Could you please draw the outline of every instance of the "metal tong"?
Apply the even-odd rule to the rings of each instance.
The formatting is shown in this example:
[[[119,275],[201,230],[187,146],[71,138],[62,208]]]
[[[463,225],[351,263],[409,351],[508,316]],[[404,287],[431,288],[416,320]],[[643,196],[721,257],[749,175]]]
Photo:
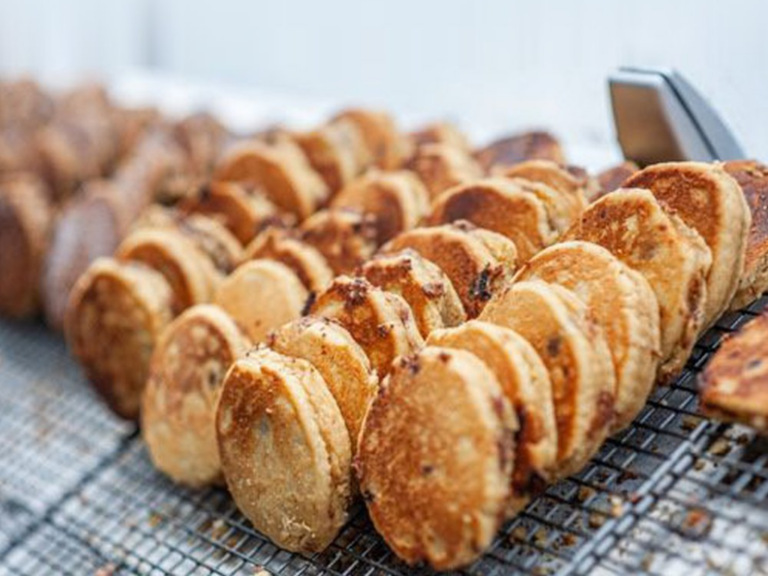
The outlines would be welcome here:
[[[635,161],[641,166],[659,162],[688,160],[707,161],[741,159],[746,157],[743,149],[732,132],[708,101],[679,73],[671,69],[626,67],[620,69],[609,77],[609,85],[617,137],[626,159]]]

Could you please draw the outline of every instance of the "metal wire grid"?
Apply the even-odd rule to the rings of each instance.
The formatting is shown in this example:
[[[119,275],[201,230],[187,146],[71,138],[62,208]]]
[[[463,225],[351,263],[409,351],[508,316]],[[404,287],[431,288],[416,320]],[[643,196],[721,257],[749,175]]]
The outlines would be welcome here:
[[[62,345],[40,328],[0,324],[0,574],[82,573],[115,574],[252,574],[263,569],[273,574],[354,576],[428,574],[429,570],[403,566],[374,532],[361,506],[334,543],[325,553],[304,557],[281,551],[256,532],[237,511],[223,489],[191,491],[173,485],[154,470],[135,431],[113,421],[97,403],[65,357]],[[725,317],[701,339],[682,376],[671,386],[655,390],[645,409],[629,429],[608,440],[589,466],[577,475],[550,488],[503,528],[490,550],[464,573],[490,575],[516,573],[561,574],[661,574],[768,573],[768,444],[745,429],[708,422],[697,414],[696,376],[725,335],[747,321],[768,303],[765,297],[745,310]]]
[[[23,545],[10,549],[3,559],[3,564],[0,568],[0,574],[56,574],[71,576],[95,575],[102,576],[110,576],[110,573],[116,573],[108,559],[101,557],[85,543],[75,539],[47,524],[40,524],[38,528],[28,536]]]
[[[614,530],[594,545],[589,565],[598,573],[622,574],[630,573],[673,574],[684,573],[691,576],[699,574],[768,574],[768,440],[743,427],[722,425],[701,419],[696,412],[697,405],[695,377],[703,368],[724,337],[737,329],[766,307],[768,298],[763,297],[742,311],[726,315],[698,343],[685,372],[672,388],[690,393],[693,401],[680,409],[685,412],[683,421],[687,434],[676,455],[667,464],[669,470],[650,490],[647,498],[638,500],[628,511],[625,523],[618,522]]]
[[[37,326],[0,324],[0,550],[9,546],[70,492],[78,488],[89,471],[100,465],[108,455],[112,454],[130,431],[130,427],[117,421],[101,406],[88,388],[78,384],[80,376],[59,339]]]
[[[753,437],[745,430],[735,426],[713,441],[709,433],[686,457],[688,468],[672,474],[654,491],[655,496],[625,536],[607,551],[599,566],[607,573],[622,574],[638,571],[657,573],[716,574],[739,574],[768,573],[768,515],[765,510],[768,490],[765,441]]]

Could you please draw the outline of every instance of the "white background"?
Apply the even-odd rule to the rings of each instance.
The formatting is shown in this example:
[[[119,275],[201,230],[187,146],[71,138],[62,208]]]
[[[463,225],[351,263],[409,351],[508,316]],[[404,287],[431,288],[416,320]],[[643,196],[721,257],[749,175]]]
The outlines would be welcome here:
[[[750,154],[768,160],[768,3],[764,0],[716,1],[712,0],[550,1],[389,0],[382,2],[359,0],[220,0],[209,2],[181,0],[0,0],[0,74],[7,76],[30,72],[54,81],[90,75],[123,77],[136,68],[203,82],[301,97],[336,104],[355,102],[382,106],[411,117],[447,117],[456,119],[477,137],[532,126],[549,126],[580,150],[593,146],[607,148],[613,141],[605,81],[606,75],[621,64],[675,66],[705,92],[730,123]]]

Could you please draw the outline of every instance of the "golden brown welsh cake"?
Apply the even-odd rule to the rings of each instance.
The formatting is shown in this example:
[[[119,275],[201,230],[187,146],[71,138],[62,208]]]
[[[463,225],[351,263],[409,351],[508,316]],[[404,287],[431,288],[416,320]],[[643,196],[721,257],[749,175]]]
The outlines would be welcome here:
[[[723,168],[739,183],[751,212],[752,222],[747,242],[744,270],[731,306],[735,309],[745,306],[768,290],[768,167],[755,161],[744,160],[727,162],[723,164]]]
[[[294,138],[308,158],[310,164],[321,176],[332,193],[337,191],[350,182],[368,166],[371,156],[358,126],[349,120],[341,119],[309,132],[296,134]]]
[[[588,316],[588,310],[573,292],[559,286],[539,281],[527,281],[514,284],[497,294],[484,310],[479,319],[510,328],[530,342],[547,367],[552,386],[557,427],[558,448],[556,463],[550,472],[553,478],[561,478],[580,470],[601,446],[612,426],[616,381],[609,350],[602,331]]]
[[[195,304],[210,302],[220,278],[209,258],[198,249],[193,241],[176,230],[167,228],[141,229],[130,234],[121,244],[115,254],[116,258],[123,261],[140,262],[156,270],[165,277],[172,290],[174,314],[178,314]]]
[[[292,270],[282,263],[265,259],[259,259],[244,263],[229,276],[223,280],[214,297],[214,303],[218,305],[232,316],[254,343],[262,342],[270,331],[300,316],[305,308],[309,294],[299,278]]]
[[[69,349],[81,364],[88,379],[116,413],[125,418],[135,419],[139,414],[140,398],[148,376],[152,350],[162,330],[172,319],[172,292],[164,277],[152,269],[137,263],[123,263],[105,257],[93,263],[73,288],[66,314],[65,333]]]
[[[218,220],[228,228],[243,246],[253,239],[259,231],[263,223],[277,214],[277,207],[264,194],[258,191],[249,191],[247,186],[234,182],[210,182],[200,187],[195,194],[189,196],[180,203],[179,209],[184,214],[194,213],[208,215]]]
[[[39,152],[38,141],[27,132],[11,126],[5,125],[0,130],[0,170],[6,174],[30,172],[37,171],[43,166]],[[48,199],[55,200],[54,191],[49,191]]]
[[[701,407],[706,414],[725,421],[742,423],[752,427],[763,433],[768,432],[768,315],[764,313],[745,326],[738,332],[725,340],[701,376]]]
[[[416,226],[427,212],[429,205],[428,193],[416,175],[409,171],[402,170],[394,172],[371,171],[352,182],[339,192],[332,204],[334,208],[352,209],[373,216],[377,233],[376,238],[378,244],[382,244],[402,232]]]
[[[254,186],[279,208],[292,214],[300,220],[305,219],[327,200],[329,192],[325,183],[310,166],[302,151],[296,144],[285,138],[280,138],[270,145],[259,141],[243,142],[232,147],[222,159],[215,173],[215,180],[243,183]]]
[[[509,180],[525,193],[532,195],[542,202],[545,206],[550,226],[555,230],[558,236],[568,229],[573,222],[581,215],[582,206],[576,203],[570,193],[565,193],[546,184],[521,178],[510,178]]]
[[[132,223],[127,236],[129,238],[140,231],[162,229],[170,230],[175,233],[179,233],[191,241],[203,254],[207,256],[217,271],[224,275],[228,274],[243,261],[244,255],[243,247],[236,238],[219,220],[203,214],[194,213],[184,214],[175,209],[158,205],[154,205],[142,212],[140,217]]]
[[[14,317],[27,317],[38,311],[39,299],[39,288],[45,255],[48,245],[48,235],[54,215],[48,202],[46,189],[42,181],[33,177],[20,175],[0,177],[0,269],[2,273],[2,280],[0,284],[0,315]]]
[[[474,355],[466,351],[429,346],[416,355],[400,359],[373,404],[365,421],[355,462],[361,491],[375,528],[400,558],[411,564],[425,561],[439,571],[465,566],[480,556],[490,544],[503,519],[507,503],[512,469],[512,440],[516,425],[513,413],[493,373]]]
[[[207,174],[214,166],[225,144],[231,137],[230,133],[212,114],[205,112],[198,112],[187,116],[173,126],[174,140],[178,142],[183,149],[186,157],[196,172]]]
[[[564,164],[565,160],[561,146],[555,137],[548,133],[540,131],[533,131],[517,135],[503,138],[493,142],[477,152],[475,156],[486,172],[491,172],[493,168],[508,167],[527,160],[542,159]]]
[[[62,329],[65,313],[71,290],[78,279],[96,258],[112,256],[126,231],[126,225],[118,198],[103,187],[101,182],[88,184],[81,194],[65,205],[60,212],[51,232],[50,245],[45,260],[41,292],[47,324],[54,329]]]
[[[142,212],[138,219],[131,223],[127,236],[128,238],[142,231],[162,229],[181,234],[191,241],[203,254],[207,255],[214,266],[219,272],[226,275],[243,260],[243,248],[235,236],[222,224],[220,220],[202,213],[184,213],[175,208],[166,207],[158,204],[154,204]]]
[[[447,144],[426,144],[418,147],[413,157],[409,160],[407,167],[415,173],[424,184],[433,200],[445,191],[457,185],[464,184],[482,177],[482,170],[472,156],[462,150]]]
[[[455,326],[466,320],[466,314],[460,299],[449,279],[439,267],[412,250],[408,249],[391,255],[379,255],[362,267],[362,275],[374,285],[403,297],[410,307],[421,335],[425,337],[434,329]]]
[[[751,219],[750,210],[739,185],[719,164],[708,164],[692,162],[654,164],[631,176],[624,186],[649,189],[661,202],[664,207],[672,210],[688,225],[698,232],[711,251],[712,263],[707,276],[707,295],[704,314],[704,326],[710,326],[727,309],[737,289],[743,270]]]
[[[588,203],[592,201],[603,192],[602,191],[598,179],[590,174],[585,168],[574,165],[566,165],[564,167],[567,172],[576,179],[583,192],[585,200]]]
[[[512,496],[508,512],[515,513],[541,488],[555,464],[557,452],[557,432],[551,383],[547,369],[531,344],[511,329],[486,322],[472,320],[458,327],[434,331],[427,340],[427,346],[463,349],[475,354],[493,372],[516,413],[519,425],[515,443],[514,471],[512,477]]]
[[[564,236],[564,240],[583,240],[603,246],[624,263],[644,276],[655,293],[659,305],[661,338],[661,363],[659,377],[661,381],[667,381],[678,373],[686,361],[704,321],[704,305],[707,293],[706,280],[711,261],[710,252],[700,236],[677,217],[664,211],[650,191],[638,189],[621,189],[604,196],[589,206],[578,223]]]
[[[294,271],[307,289],[316,292],[326,287],[334,277],[333,272],[325,259],[317,249],[286,231],[274,228],[270,228],[260,233],[247,248],[245,256],[249,259],[258,259],[262,258],[271,259],[283,263]]]
[[[412,249],[441,268],[453,285],[461,300],[468,317],[473,318],[477,316],[490,298],[511,276],[515,269],[517,254],[513,241],[493,232],[479,229],[464,220],[452,224],[430,227],[421,227],[399,235],[381,249],[382,254],[390,254],[406,249]]]
[[[624,182],[632,175],[639,171],[639,167],[633,161],[624,161],[617,165],[608,168],[604,170],[597,175],[597,179],[600,189],[598,193],[598,197],[616,190],[622,187]]]
[[[103,177],[104,170],[114,151],[108,137],[104,138],[109,131],[109,123],[96,121],[75,123],[53,122],[40,128],[35,135],[35,146],[39,169],[51,187],[55,202],[62,203],[72,198],[80,185],[85,182]]]
[[[568,241],[551,246],[538,254],[519,270],[514,281],[539,280],[560,285],[574,292],[588,307],[593,317],[602,329],[608,344],[616,375],[615,417],[613,431],[628,426],[645,404],[655,380],[660,356],[659,308],[654,292],[646,279],[616,258],[606,249],[596,244],[580,241]]]
[[[154,465],[177,482],[191,486],[203,486],[222,480],[220,462],[215,432],[215,416],[223,378],[232,363],[247,352],[250,342],[233,321],[222,309],[212,305],[198,305],[189,309],[164,329],[153,353],[149,376],[142,400],[141,430]]]
[[[558,163],[547,160],[529,160],[496,172],[500,175],[509,178],[519,178],[548,185],[562,194],[567,198],[576,212],[580,212],[586,204],[583,181]]]
[[[383,378],[390,371],[394,357],[410,354],[421,348],[423,342],[408,304],[398,295],[381,290],[362,278],[352,278],[345,276],[339,276],[323,292],[318,295],[310,310],[311,314],[336,320],[347,329],[357,343],[362,347],[379,377]]]
[[[287,550],[306,553],[322,551],[330,544],[346,521],[351,497],[351,453],[349,437],[339,408],[318,371],[304,360],[289,358],[267,349],[257,349],[233,364],[225,379],[218,408],[216,428],[223,472],[230,492],[237,506],[259,531],[268,537],[278,546]]]
[[[455,229],[460,229],[469,234],[469,236],[478,239],[498,262],[505,267],[505,269],[511,271],[516,268],[518,261],[517,249],[512,241],[506,237],[492,231],[477,227],[466,221],[457,221],[450,225]]]
[[[377,234],[375,217],[369,214],[364,214],[356,210],[338,209],[320,210],[304,222],[301,227],[301,238],[306,242],[316,248],[325,258],[335,275],[348,274],[352,273],[373,255],[378,245],[375,238]]]
[[[348,109],[341,112],[334,117],[332,123],[343,121],[349,121],[358,128],[370,155],[375,165],[384,170],[395,170],[401,166],[408,153],[407,144],[398,131],[393,119],[387,114],[383,112],[360,109]]]
[[[268,347],[286,356],[304,359],[314,366],[321,375],[338,405],[348,431],[354,453],[364,417],[379,388],[379,383],[364,350],[355,341],[350,333],[339,323],[322,317],[308,316],[283,325],[268,337]]]
[[[408,135],[417,153],[421,148],[436,144],[448,146],[467,155],[470,153],[470,144],[467,138],[456,125],[445,121],[439,121],[424,126]]]
[[[496,232],[512,240],[517,248],[519,262],[524,263],[540,250],[554,242],[557,234],[550,221],[545,204],[534,195],[526,193],[511,180],[503,178],[489,178],[458,186],[446,191],[433,204],[427,222],[432,225],[446,224],[458,220],[466,220],[481,228]]]
[[[225,276],[230,273],[243,261],[244,255],[243,247],[227,228],[217,220],[201,214],[191,214],[178,220],[177,226],[180,232],[192,240],[199,250],[207,256],[218,272]]]
[[[159,228],[176,228],[181,217],[178,211],[173,208],[167,207],[160,204],[153,204],[143,211],[137,219],[133,221],[128,229],[128,234],[132,234],[140,230]]]

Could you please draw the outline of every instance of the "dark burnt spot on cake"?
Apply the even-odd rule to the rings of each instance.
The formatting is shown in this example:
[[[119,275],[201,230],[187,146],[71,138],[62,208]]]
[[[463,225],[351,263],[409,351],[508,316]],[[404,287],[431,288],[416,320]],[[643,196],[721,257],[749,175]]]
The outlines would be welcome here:
[[[490,286],[492,276],[491,267],[488,263],[483,269],[471,285],[469,294],[472,299],[486,302],[491,299],[492,294]]]
[[[543,494],[547,487],[547,481],[540,475],[535,471],[530,474],[526,488],[526,492],[533,497]]]
[[[204,183],[206,184],[201,185],[198,191],[198,197],[201,202],[204,203],[209,201],[211,197],[211,189],[209,183]]]
[[[562,345],[562,339],[559,335],[555,335],[550,337],[547,341],[546,349],[547,353],[550,357],[554,357],[559,356]]]
[[[597,407],[590,426],[589,433],[590,438],[591,438],[598,434],[612,421],[614,414],[614,395],[604,391],[599,394],[597,402]]]
[[[412,375],[417,375],[421,368],[418,356],[416,355],[408,355],[400,358],[399,363],[400,368],[408,371]]]
[[[374,494],[371,490],[367,489],[363,489],[365,490],[361,490],[361,496],[364,502],[368,504],[375,502],[375,496]]]
[[[305,317],[309,315],[315,303],[317,298],[317,293],[314,291],[310,291],[304,305],[301,311],[301,316]]]
[[[396,263],[397,268],[402,272],[405,273],[409,272],[413,270],[413,258],[414,258],[412,253],[404,252],[398,256]]]
[[[379,324],[376,329],[377,336],[382,339],[387,338],[392,330],[392,326],[388,324]]]
[[[442,297],[445,293],[445,285],[441,282],[431,282],[423,285],[422,288],[423,293],[429,298],[438,298]]]
[[[350,308],[362,305],[366,300],[370,286],[364,279],[356,278],[349,282],[342,284],[337,284],[336,289],[340,290],[344,298],[345,307]]]
[[[477,226],[471,222],[467,220],[463,219],[458,219],[452,223],[452,227],[457,230],[463,232],[469,232],[477,230]]]
[[[504,398],[500,396],[494,396],[492,399],[492,406],[494,411],[499,418],[503,418],[505,410],[504,402]]]

